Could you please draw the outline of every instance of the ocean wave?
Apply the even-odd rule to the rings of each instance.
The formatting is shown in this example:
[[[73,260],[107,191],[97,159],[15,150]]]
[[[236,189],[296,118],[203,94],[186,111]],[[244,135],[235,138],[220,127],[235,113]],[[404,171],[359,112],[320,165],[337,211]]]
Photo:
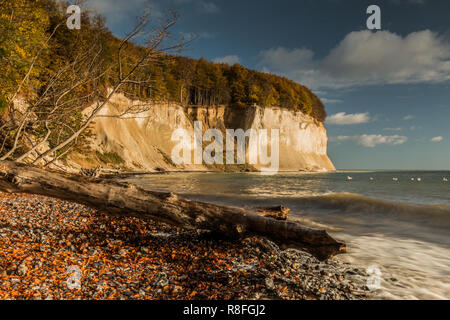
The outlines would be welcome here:
[[[300,204],[321,209],[342,211],[348,213],[373,214],[379,214],[388,217],[419,220],[427,222],[433,222],[438,223],[442,226],[450,226],[450,204],[419,204],[374,198],[354,193],[332,193],[326,195],[303,197],[296,199]]]

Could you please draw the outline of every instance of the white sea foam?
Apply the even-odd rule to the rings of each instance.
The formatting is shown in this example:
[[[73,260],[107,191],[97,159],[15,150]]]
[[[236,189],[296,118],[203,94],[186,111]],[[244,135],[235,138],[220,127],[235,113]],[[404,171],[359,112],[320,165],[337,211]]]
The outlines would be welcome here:
[[[348,254],[339,256],[339,260],[366,267],[373,265],[378,266],[382,273],[381,289],[373,293],[375,299],[450,299],[450,249],[426,242],[409,239],[402,239],[376,234],[361,237],[357,237],[340,234],[341,238],[347,241]]]

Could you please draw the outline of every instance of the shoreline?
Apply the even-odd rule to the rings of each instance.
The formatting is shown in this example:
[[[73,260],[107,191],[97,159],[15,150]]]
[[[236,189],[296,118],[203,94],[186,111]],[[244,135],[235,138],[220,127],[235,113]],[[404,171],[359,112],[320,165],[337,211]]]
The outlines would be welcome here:
[[[31,195],[15,195],[0,193],[0,279],[0,299],[86,299],[90,300],[111,299],[213,299],[228,300],[247,299],[251,300],[268,299],[368,299],[365,286],[366,272],[332,258],[327,262],[320,262],[307,253],[291,249],[283,250],[268,240],[257,238],[248,238],[241,242],[213,238],[208,235],[179,229],[162,224],[128,217],[113,217],[75,203]],[[69,267],[80,268],[80,289],[68,289],[68,280],[73,274]]]
[[[238,171],[210,170],[165,170],[163,171],[133,171],[127,172],[105,173],[101,173],[99,178],[108,179],[124,179],[137,176],[154,175],[184,174],[190,174],[201,173],[205,174],[212,173],[235,174],[239,173],[244,174],[255,174],[262,173],[259,171]],[[333,171],[318,171],[298,170],[294,171],[288,170],[285,171],[281,170],[276,172],[283,174],[290,173],[315,174],[337,173],[337,170]]]

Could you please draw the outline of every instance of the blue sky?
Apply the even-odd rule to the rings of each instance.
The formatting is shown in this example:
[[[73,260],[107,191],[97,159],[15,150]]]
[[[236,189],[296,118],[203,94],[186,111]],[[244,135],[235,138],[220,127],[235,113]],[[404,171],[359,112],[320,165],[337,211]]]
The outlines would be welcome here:
[[[450,1],[441,0],[396,0],[374,1],[348,0],[156,0],[149,2],[156,20],[168,9],[176,8],[181,16],[173,34],[188,37],[195,34],[199,37],[182,54],[192,57],[231,63],[238,62],[249,68],[284,75],[309,87],[324,101],[329,117],[326,122],[329,138],[329,154],[338,169],[450,169]],[[106,17],[108,25],[115,35],[122,36],[133,26],[133,21],[145,8],[147,0],[89,0],[88,5]],[[366,23],[367,18],[366,9],[371,3],[381,7],[382,30],[376,32],[367,30]]]

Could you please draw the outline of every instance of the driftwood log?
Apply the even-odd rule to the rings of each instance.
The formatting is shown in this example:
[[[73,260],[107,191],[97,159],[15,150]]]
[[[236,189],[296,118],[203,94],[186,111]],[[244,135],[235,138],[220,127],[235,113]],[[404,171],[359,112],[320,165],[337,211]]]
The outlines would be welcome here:
[[[288,216],[290,212],[290,209],[283,206],[275,206],[277,207],[257,208],[257,214],[261,216],[266,217],[272,218],[278,220],[282,220],[284,221],[288,219]]]
[[[130,216],[159,221],[184,228],[198,230],[207,230],[230,237],[241,239],[250,236],[263,236],[284,247],[290,247],[300,249],[308,252],[321,260],[325,260],[337,254],[345,252],[345,244],[330,237],[325,230],[317,230],[303,226],[296,222],[282,221],[259,215],[255,212],[237,208],[217,205],[188,200],[171,193],[165,193],[146,190],[131,184],[115,182],[110,180],[94,179],[48,171],[37,167],[6,161],[0,161],[0,191],[12,193],[24,193],[42,195],[80,203],[102,211],[108,214]]]

